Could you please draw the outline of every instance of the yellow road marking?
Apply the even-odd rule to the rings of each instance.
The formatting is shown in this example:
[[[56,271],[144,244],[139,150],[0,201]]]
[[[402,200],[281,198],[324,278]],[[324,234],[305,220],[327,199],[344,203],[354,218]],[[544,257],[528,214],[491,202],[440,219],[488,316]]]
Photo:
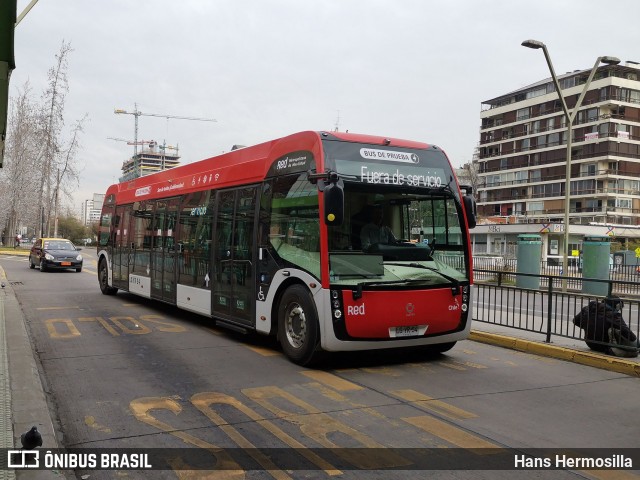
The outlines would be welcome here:
[[[310,378],[326,385],[338,391],[345,391],[362,390],[362,387],[349,381],[327,372],[312,370],[307,370],[300,373]]]
[[[360,432],[337,420],[328,414],[321,412],[318,408],[278,387],[272,386],[254,388],[243,389],[242,393],[280,418],[289,422],[297,427],[301,433],[312,439],[323,447],[332,449],[335,454],[361,469],[374,469],[408,466],[412,462],[391,451],[383,450],[384,446],[367,435]],[[380,454],[374,457],[363,453],[363,449],[354,450],[341,448],[334,441],[340,434],[350,437],[352,441],[366,448],[381,448]],[[281,407],[282,403],[288,403],[293,411],[288,411]]]
[[[247,348],[263,356],[274,356],[281,355],[281,353],[275,350],[267,348],[255,346],[247,345]]]
[[[109,433],[111,432],[111,429],[105,426],[98,424],[93,416],[85,416],[85,424],[90,427],[102,432]]]
[[[130,408],[134,415],[138,420],[177,437],[187,444],[208,450],[213,455],[216,457],[220,470],[218,473],[220,479],[226,479],[245,478],[244,471],[229,455],[225,450],[215,445],[200,439],[188,433],[175,428],[169,424],[155,418],[150,412],[154,410],[167,410],[173,413],[177,416],[183,410],[178,402],[172,398],[168,397],[144,397],[132,400],[130,403]]]
[[[439,400],[436,400],[419,392],[408,389],[406,390],[401,390],[391,391],[390,393],[400,398],[417,404],[425,408],[452,419],[463,419],[476,418],[477,415]]]
[[[60,339],[76,337],[82,335],[77,328],[73,323],[71,319],[49,319],[45,321],[45,323],[48,331],[51,338],[56,338]],[[58,332],[56,328],[56,324],[60,324],[64,325],[68,329],[67,333]]]
[[[254,412],[233,397],[224,394],[216,393],[203,393],[192,396],[191,400],[192,404],[202,412],[230,438],[240,447],[247,450],[252,457],[266,470],[276,479],[290,479],[291,477],[277,467],[271,460],[271,459],[256,449],[255,445],[230,424],[219,414],[212,407],[213,404],[222,404],[231,406],[251,417]]]
[[[96,321],[100,323],[108,332],[114,336],[118,336],[120,335],[104,318],[100,317],[81,317],[77,319],[81,322]]]
[[[438,365],[448,368],[455,369],[453,370],[465,371],[466,367],[463,366],[456,362],[438,362]]]
[[[405,417],[401,419],[406,422],[444,440],[458,447],[474,450],[479,454],[485,454],[489,453],[483,449],[491,449],[492,454],[497,453],[498,445],[495,444],[447,423],[434,417],[428,416],[417,416],[415,417]]]

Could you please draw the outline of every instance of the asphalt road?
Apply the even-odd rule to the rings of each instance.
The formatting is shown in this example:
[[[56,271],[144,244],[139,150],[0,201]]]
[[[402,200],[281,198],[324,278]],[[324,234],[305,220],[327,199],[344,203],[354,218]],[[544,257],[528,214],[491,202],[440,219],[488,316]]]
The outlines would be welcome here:
[[[640,397],[640,381],[630,376],[468,341],[461,342],[447,354],[429,357],[419,352],[388,351],[330,355],[320,369],[305,369],[288,362],[273,339],[235,334],[212,326],[207,319],[131,295],[102,296],[99,289],[93,252],[84,250],[85,264],[82,273],[30,271],[25,257],[1,257],[0,263],[20,302],[37,355],[62,443],[69,448],[193,448],[221,461],[236,462],[234,455],[245,449],[254,468],[209,473],[188,470],[176,459],[172,470],[149,472],[77,471],[78,478],[89,473],[91,480],[106,478],[352,478],[424,478],[425,472],[411,469],[411,460],[390,448],[464,448],[467,455],[495,454],[494,448],[530,449],[629,448],[637,446],[640,433],[637,402]],[[611,478],[611,472],[570,470],[550,471],[478,471],[469,473],[445,470],[428,473],[433,478],[532,478]],[[281,468],[252,448],[290,449],[309,469]],[[316,455],[314,448],[333,448],[330,459]],[[349,450],[353,447],[378,448],[375,455]],[[631,472],[617,472],[618,478],[636,478]]]

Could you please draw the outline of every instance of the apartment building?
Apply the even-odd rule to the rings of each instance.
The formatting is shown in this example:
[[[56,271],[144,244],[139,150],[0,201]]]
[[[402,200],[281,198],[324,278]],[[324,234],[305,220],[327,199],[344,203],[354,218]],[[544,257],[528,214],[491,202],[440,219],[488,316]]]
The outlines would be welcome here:
[[[567,121],[552,79],[548,78],[525,87],[483,102],[481,114],[480,142],[473,163],[478,179],[478,213],[486,222],[476,230],[473,236],[480,252],[506,254],[513,249],[519,233],[541,233],[544,247],[543,256],[563,255],[562,240],[564,229],[567,158]],[[570,252],[579,251],[584,236],[596,234],[608,235],[623,243],[627,239],[640,237],[640,63],[628,61],[617,65],[599,66],[574,119],[572,133],[569,222]],[[559,75],[558,79],[569,111],[573,112],[590,72],[590,68]]]
[[[564,212],[567,147],[567,128],[565,116],[551,77],[531,85],[483,102],[477,168],[482,186],[479,190],[478,209],[481,216],[503,218],[505,223],[564,222]],[[632,61],[622,64],[599,67],[573,122],[570,187],[570,224],[602,224],[640,225],[640,64]],[[572,111],[592,69],[586,69],[558,76],[567,107]]]
[[[87,199],[82,203],[81,210],[81,214],[82,220],[84,225],[89,225],[96,222],[100,221],[101,210],[103,205],[105,194],[94,193],[92,199]]]

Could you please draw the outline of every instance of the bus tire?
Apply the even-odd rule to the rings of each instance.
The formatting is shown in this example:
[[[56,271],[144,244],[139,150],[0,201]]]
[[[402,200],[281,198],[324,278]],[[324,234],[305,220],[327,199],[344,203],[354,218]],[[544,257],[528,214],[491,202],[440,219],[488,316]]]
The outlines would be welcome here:
[[[116,295],[117,289],[108,285],[108,269],[106,260],[103,257],[100,261],[98,271],[98,278],[101,291],[105,295]]]
[[[292,285],[283,293],[278,306],[278,338],[285,354],[292,362],[302,366],[311,364],[319,343],[319,328],[318,317],[314,303],[308,291],[302,285]]]

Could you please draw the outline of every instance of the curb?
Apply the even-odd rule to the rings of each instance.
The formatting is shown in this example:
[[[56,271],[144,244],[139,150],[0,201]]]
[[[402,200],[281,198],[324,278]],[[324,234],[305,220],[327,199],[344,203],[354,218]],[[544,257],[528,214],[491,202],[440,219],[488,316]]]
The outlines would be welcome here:
[[[636,377],[640,377],[640,364],[616,357],[611,357],[583,351],[508,336],[478,331],[471,331],[469,338],[470,340],[543,356],[549,357],[616,372]]]

